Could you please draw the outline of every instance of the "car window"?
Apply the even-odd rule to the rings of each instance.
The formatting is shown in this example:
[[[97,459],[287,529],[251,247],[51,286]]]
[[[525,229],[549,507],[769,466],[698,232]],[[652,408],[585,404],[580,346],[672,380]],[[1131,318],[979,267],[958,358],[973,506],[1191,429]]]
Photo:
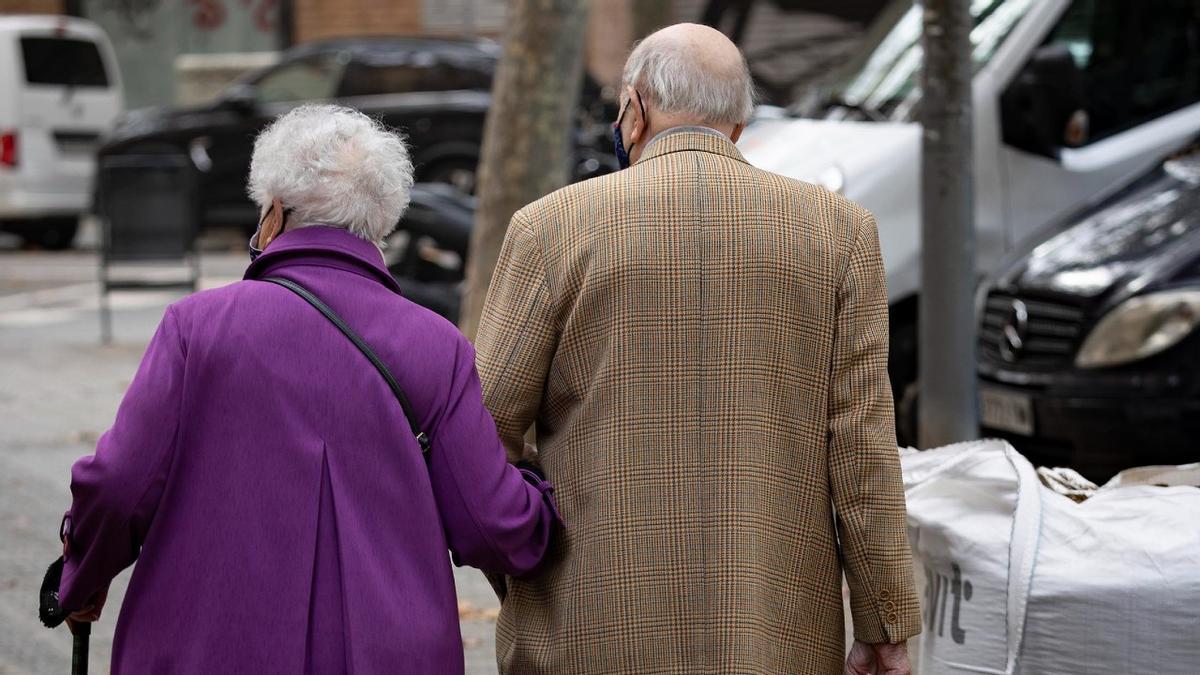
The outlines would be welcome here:
[[[331,99],[337,92],[348,57],[338,53],[327,53],[305,57],[283,64],[268,72],[255,83],[258,100],[267,103]]]
[[[95,43],[87,40],[52,37],[22,37],[20,41],[24,66],[26,82],[31,84],[60,85],[83,87],[108,87],[109,81],[100,53]]]
[[[1084,105],[1088,120],[1087,143],[1110,136],[1200,100],[1200,0],[1155,0],[1151,2],[1129,2],[1125,0],[1074,0],[1047,38],[1046,44],[1066,48],[1081,76]]]
[[[425,52],[362,56],[347,67],[339,96],[361,96],[397,93],[465,90],[489,90],[491,81],[490,73],[479,64],[468,62],[456,63],[444,58]]]

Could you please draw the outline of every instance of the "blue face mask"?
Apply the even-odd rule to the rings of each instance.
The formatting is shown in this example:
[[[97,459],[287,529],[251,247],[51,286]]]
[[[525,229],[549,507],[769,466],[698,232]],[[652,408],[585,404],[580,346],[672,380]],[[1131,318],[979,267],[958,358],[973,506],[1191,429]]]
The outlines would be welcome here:
[[[632,103],[632,98],[618,116],[617,121],[612,124],[612,132],[615,154],[620,168],[625,169],[629,167],[631,163],[628,151],[624,144],[620,124],[623,117],[624,113]],[[645,119],[645,108],[641,101],[640,94],[635,89],[634,93],[642,110],[643,122]],[[632,149],[633,145],[628,148]]]

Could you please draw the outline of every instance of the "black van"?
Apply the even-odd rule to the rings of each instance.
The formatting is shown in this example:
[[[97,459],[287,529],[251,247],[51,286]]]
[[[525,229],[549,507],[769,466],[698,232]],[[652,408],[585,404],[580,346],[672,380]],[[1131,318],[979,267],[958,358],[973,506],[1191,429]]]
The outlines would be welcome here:
[[[1104,481],[1122,469],[1142,465],[1191,463],[1200,460],[1200,261],[1200,150],[1193,148],[1167,160],[1112,197],[1055,228],[1042,242],[1010,257],[981,292],[979,347],[980,409],[984,434],[1006,438],[1036,464],[1072,467],[1093,481]]]

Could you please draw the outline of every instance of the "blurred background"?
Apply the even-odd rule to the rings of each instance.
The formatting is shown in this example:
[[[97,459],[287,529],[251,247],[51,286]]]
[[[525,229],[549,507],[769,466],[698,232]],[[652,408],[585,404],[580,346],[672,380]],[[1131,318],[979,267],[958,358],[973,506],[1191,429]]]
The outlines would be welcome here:
[[[921,7],[910,0],[394,0],[0,0],[0,420],[0,618],[0,673],[65,671],[69,640],[33,625],[28,584],[56,554],[55,527],[68,502],[68,468],[106,428],[166,305],[186,293],[239,280],[258,215],[244,192],[254,135],[275,116],[303,102],[334,100],[377,116],[407,134],[420,181],[384,255],[407,296],[463,326],[468,335],[511,210],[560,185],[616,171],[610,137],[621,67],[633,41],[664,25],[690,20],[719,27],[743,48],[758,86],[761,105],[738,146],[753,164],[845,194],[877,215],[891,303],[891,376],[901,445],[922,445],[922,372],[945,370],[968,375],[969,437],[1003,437],[1038,465],[1070,467],[1095,484],[1133,466],[1185,463],[1200,456],[1200,264],[1200,0],[965,0],[969,57],[956,64],[966,83],[962,119],[970,136],[967,151],[938,161],[943,178],[966,178],[974,192],[961,219],[942,217],[921,199],[931,184],[926,130],[945,106],[927,107],[924,84],[953,73],[924,68]],[[926,320],[925,332],[952,331],[968,342],[970,360],[921,364],[921,297],[948,284],[974,298],[966,319],[950,324]],[[459,571],[468,672],[493,672],[494,599],[480,576]],[[923,268],[923,240],[937,255],[968,259],[968,277],[942,279]],[[94,639],[94,663],[105,663],[120,589]],[[972,248],[944,243],[937,233],[969,233]],[[555,99],[561,111],[532,104]]]

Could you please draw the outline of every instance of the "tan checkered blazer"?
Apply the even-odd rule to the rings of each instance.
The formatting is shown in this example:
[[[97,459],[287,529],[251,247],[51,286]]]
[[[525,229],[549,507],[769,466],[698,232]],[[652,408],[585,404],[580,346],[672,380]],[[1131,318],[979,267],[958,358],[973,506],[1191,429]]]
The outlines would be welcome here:
[[[858,205],[821,188],[752,168],[724,137],[682,130],[659,138],[633,168],[561,189],[515,214],[496,269],[476,340],[486,401],[509,448],[520,448],[525,431],[535,422],[541,462],[553,483],[565,523],[542,571],[528,579],[510,581],[498,624],[497,656],[502,673],[535,673],[841,673],[844,657],[841,572],[849,581],[856,638],[870,642],[901,641],[919,632],[920,620],[905,526],[905,509],[886,368],[888,332],[885,280],[873,216]]]

